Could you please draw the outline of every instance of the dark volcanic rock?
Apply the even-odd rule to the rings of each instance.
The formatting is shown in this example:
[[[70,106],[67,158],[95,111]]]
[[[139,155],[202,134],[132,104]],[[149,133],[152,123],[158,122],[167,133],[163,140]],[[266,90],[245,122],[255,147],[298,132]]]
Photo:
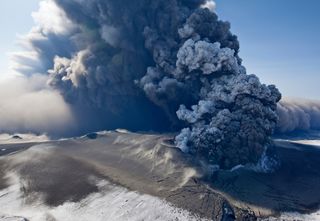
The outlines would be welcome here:
[[[14,135],[13,134],[12,139],[21,140],[23,139],[18,135]]]
[[[98,134],[96,133],[90,133],[86,135],[86,138],[91,139],[97,139],[98,138]]]

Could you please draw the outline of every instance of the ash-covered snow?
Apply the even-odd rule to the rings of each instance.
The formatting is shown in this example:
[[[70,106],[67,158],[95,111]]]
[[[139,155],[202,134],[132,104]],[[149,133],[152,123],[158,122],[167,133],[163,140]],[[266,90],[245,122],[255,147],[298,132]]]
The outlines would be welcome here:
[[[1,207],[0,214],[0,221],[22,221],[26,220],[35,221],[53,220],[58,221],[86,221],[90,220],[101,221],[138,221],[143,220],[164,221],[204,221],[207,219],[202,219],[193,215],[189,212],[175,207],[165,201],[155,197],[127,190],[127,189],[114,185],[102,180],[98,182],[99,189],[99,193],[94,193],[79,202],[68,202],[56,207],[48,207],[41,203],[41,200],[32,204],[26,204],[21,197],[20,186],[18,182],[6,189],[0,191],[0,203]],[[10,177],[14,179],[14,174]]]

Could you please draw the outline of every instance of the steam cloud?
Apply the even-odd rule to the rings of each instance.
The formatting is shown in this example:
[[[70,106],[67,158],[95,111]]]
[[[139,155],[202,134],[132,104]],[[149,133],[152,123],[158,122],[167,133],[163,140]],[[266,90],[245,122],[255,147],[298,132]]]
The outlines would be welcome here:
[[[271,142],[270,138],[276,126],[277,120],[277,103],[282,96],[275,86],[262,85],[256,75],[247,75],[238,55],[239,43],[236,36],[230,32],[230,24],[219,20],[214,11],[214,1],[196,0],[117,0],[46,0],[41,3],[39,12],[32,14],[38,24],[23,41],[28,51],[15,54],[16,69],[28,76],[37,73],[47,73],[50,87],[58,91],[68,103],[72,111],[73,117],[83,131],[102,129],[124,128],[132,130],[182,131],[176,138],[176,144],[184,151],[200,157],[204,156],[211,162],[226,168],[250,162],[257,162]]]

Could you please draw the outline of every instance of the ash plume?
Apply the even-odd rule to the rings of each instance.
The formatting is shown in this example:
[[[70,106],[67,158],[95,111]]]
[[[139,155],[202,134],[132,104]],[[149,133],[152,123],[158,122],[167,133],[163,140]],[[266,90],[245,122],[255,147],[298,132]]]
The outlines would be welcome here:
[[[276,126],[277,120],[277,103],[282,96],[274,85],[268,86],[261,83],[255,75],[248,75],[239,56],[239,43],[236,36],[231,33],[229,23],[219,20],[214,11],[215,2],[202,0],[117,0],[47,0],[42,2],[39,12],[34,14],[37,25],[23,41],[29,52],[16,54],[15,58],[17,70],[25,74],[40,73],[47,74],[49,78],[48,83],[52,88],[60,92],[71,107],[75,118],[83,131],[102,129],[126,128],[131,130],[182,131],[176,138],[176,144],[184,151],[199,157],[204,157],[211,163],[218,164],[223,168],[231,168],[235,165],[258,162],[267,145],[272,145],[270,138]]]

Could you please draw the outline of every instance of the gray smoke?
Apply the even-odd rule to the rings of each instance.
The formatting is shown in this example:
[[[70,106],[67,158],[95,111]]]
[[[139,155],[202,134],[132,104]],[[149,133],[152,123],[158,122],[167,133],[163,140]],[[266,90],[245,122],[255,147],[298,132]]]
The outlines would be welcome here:
[[[251,162],[257,162],[265,150],[266,146],[271,145],[270,137],[277,123],[276,105],[281,96],[275,86],[265,86],[255,75],[247,75],[239,55],[239,43],[236,36],[230,32],[230,23],[219,20],[213,10],[215,5],[212,1],[200,0],[90,0],[47,0],[42,3],[40,11],[34,15],[38,24],[25,39],[25,45],[31,52],[16,55],[17,70],[28,75],[35,73],[47,73],[49,77],[49,85],[60,92],[71,106],[75,118],[83,131],[102,129],[124,128],[133,130],[182,131],[176,138],[176,144],[184,151],[206,159],[225,168],[230,168],[236,165]],[[30,54],[35,58],[31,63]]]
[[[280,101],[278,105],[278,109],[277,111],[279,116],[279,120],[276,131],[279,134],[283,134],[293,132],[305,131],[314,130],[320,130],[320,101],[301,99],[292,99],[287,98]]]

